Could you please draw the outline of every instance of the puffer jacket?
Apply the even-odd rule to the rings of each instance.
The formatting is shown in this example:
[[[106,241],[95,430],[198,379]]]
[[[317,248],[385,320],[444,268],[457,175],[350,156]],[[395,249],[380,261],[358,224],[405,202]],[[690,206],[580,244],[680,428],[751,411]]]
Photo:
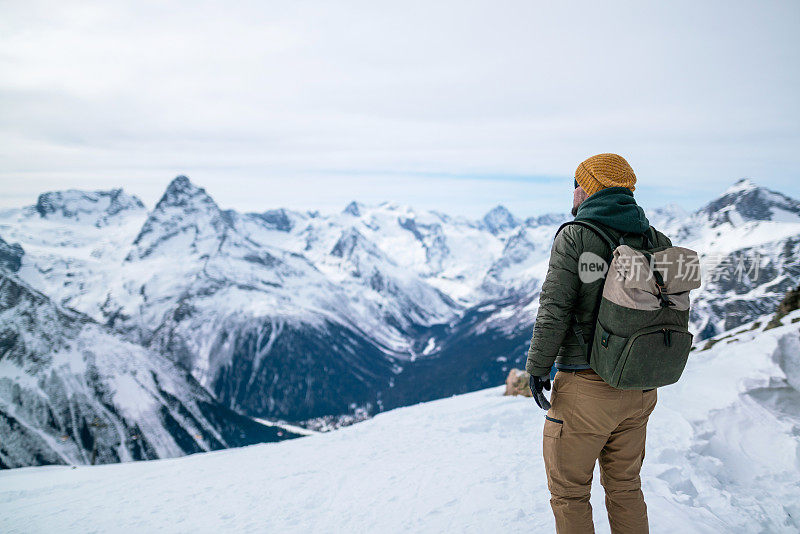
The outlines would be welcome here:
[[[528,355],[526,369],[533,376],[543,376],[549,373],[553,364],[560,369],[589,369],[588,355],[579,342],[572,323],[577,322],[588,345],[595,325],[595,308],[603,280],[583,284],[578,273],[580,256],[585,252],[591,252],[608,261],[612,252],[606,242],[590,229],[577,225],[569,225],[556,236],[552,247],[548,271],[541,290],[538,311]],[[650,225],[641,207],[637,205],[631,190],[619,186],[601,190],[583,201],[574,220],[590,222],[603,228],[616,243],[624,236],[625,242],[636,248],[643,248],[645,239],[644,233],[649,231]],[[671,246],[670,238],[655,230],[656,247]]]

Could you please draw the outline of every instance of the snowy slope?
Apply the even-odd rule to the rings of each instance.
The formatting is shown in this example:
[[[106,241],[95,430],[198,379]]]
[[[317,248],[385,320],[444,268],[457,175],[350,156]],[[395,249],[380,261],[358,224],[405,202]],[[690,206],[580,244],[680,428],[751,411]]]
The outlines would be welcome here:
[[[0,473],[0,527],[3,531],[116,532],[136,530],[169,532],[268,531],[305,532],[473,532],[554,531],[541,458],[543,414],[528,398],[502,397],[500,387],[391,411],[352,427],[287,442],[189,456],[185,458],[94,467],[52,467],[19,469]],[[676,385],[659,389],[659,401],[649,426],[647,456],[643,470],[643,484],[653,533],[790,533],[800,528],[800,311],[783,318],[784,326],[763,332],[763,325],[748,324],[731,334],[700,344],[693,352],[683,379]],[[596,472],[592,500],[598,533],[608,532],[599,477]]]

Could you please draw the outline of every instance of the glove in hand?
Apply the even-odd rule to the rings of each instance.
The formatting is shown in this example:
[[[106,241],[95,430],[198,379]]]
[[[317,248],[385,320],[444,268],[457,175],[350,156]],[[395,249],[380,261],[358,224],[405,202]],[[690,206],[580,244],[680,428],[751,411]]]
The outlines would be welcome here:
[[[533,376],[530,377],[530,389],[534,400],[540,408],[546,411],[550,409],[551,405],[547,398],[544,395],[543,390],[549,391],[551,388],[551,383],[549,375],[546,375],[541,377]]]

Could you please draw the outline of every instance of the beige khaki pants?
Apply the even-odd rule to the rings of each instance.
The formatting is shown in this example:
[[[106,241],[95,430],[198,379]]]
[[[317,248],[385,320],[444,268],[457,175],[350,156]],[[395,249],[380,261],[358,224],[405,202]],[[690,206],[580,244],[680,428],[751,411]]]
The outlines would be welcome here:
[[[657,394],[655,390],[647,392],[616,389],[605,383],[594,371],[559,371],[554,380],[551,403],[544,426],[543,451],[552,507],[558,534],[589,534],[594,532],[591,506],[589,500],[595,461],[600,460],[601,482],[605,490],[606,504],[611,531],[615,534],[635,533],[640,534],[648,532],[647,512],[641,488],[639,475],[645,452],[646,427],[649,416],[656,404]]]

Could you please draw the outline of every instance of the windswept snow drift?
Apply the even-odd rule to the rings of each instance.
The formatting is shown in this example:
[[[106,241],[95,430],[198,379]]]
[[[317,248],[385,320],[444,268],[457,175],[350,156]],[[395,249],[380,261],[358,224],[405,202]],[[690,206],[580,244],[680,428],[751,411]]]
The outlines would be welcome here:
[[[553,531],[541,455],[542,414],[528,398],[501,397],[501,388],[495,388],[387,412],[356,426],[286,442],[195,455],[184,458],[93,467],[48,467],[19,469],[0,473],[0,530],[7,532],[84,532],[88,531],[235,532],[492,532]],[[797,532],[800,527],[800,365],[800,311],[783,318],[784,326],[764,332],[757,322],[696,346],[681,382],[659,390],[659,403],[651,419],[643,482],[653,532],[747,533],[762,532]],[[609,532],[597,475],[592,500],[598,532]]]

